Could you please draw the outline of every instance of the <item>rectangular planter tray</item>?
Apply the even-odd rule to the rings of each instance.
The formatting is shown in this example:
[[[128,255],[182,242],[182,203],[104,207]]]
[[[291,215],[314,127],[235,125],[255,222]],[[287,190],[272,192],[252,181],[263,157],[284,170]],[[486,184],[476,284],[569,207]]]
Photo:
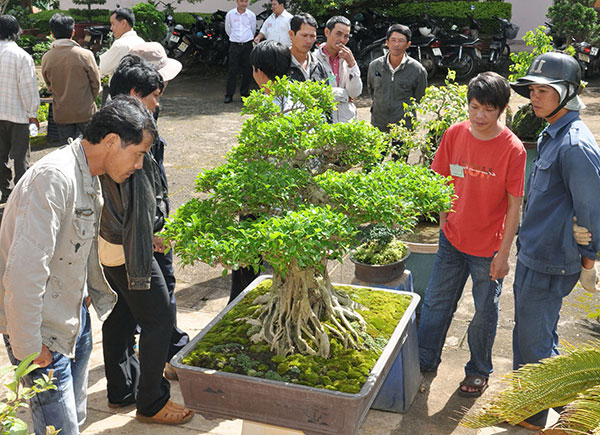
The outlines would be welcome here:
[[[251,290],[270,276],[264,275],[259,277],[230,304],[178,353],[171,359],[179,377],[179,382],[185,405],[207,418],[244,419],[303,431],[307,434],[352,434],[356,433],[400,352],[402,346],[406,340],[419,298],[417,294],[370,287],[376,291],[391,291],[411,296],[412,300],[359,393],[352,394],[224,372],[181,364],[183,357],[193,350],[206,333],[223,318],[225,314]]]

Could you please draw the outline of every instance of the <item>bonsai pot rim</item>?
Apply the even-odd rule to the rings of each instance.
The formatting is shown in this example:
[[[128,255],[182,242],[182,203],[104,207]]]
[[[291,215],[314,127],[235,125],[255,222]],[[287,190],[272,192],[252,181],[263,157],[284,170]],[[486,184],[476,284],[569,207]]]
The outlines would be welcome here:
[[[226,307],[181,350],[172,358],[171,362],[178,374],[183,395],[186,406],[209,418],[241,418],[275,425],[304,430],[308,433],[354,433],[359,428],[408,336],[408,327],[420,299],[418,294],[360,285],[333,284],[359,288],[371,288],[376,291],[386,291],[401,294],[410,295],[412,299],[377,361],[359,392],[354,394],[301,385],[186,365],[181,360],[190,352],[194,350],[198,342],[240,301],[253,289],[265,279],[270,279],[272,275],[260,275],[233,301]],[[247,395],[254,405],[263,399],[268,388],[267,399],[273,398],[268,413],[257,414],[245,409],[239,404]],[[301,403],[311,408],[307,411],[301,413],[295,409]],[[313,402],[313,397],[322,398],[325,403],[318,406]],[[242,387],[254,394],[243,394],[238,391]],[[236,410],[227,400],[232,400],[231,396],[235,397]],[[350,416],[340,416],[340,409],[345,409]],[[308,417],[308,412],[316,414]],[[310,394],[311,400],[306,399]]]

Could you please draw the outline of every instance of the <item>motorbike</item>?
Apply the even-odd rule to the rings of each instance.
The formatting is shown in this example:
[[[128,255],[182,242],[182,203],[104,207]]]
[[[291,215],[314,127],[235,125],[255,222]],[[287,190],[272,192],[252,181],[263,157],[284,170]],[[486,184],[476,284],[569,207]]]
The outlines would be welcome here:
[[[590,43],[583,41],[584,42],[579,42],[574,45],[575,50],[577,59],[581,66],[583,71],[584,77],[589,78],[600,69],[599,47],[593,47]]]
[[[162,39],[161,43],[167,52],[173,48],[174,43],[171,38],[173,34],[176,24],[174,17],[170,13],[165,13],[165,20],[164,22],[167,27],[167,31],[164,38]]]
[[[206,35],[209,40],[209,46],[207,62],[219,65],[226,65],[228,60],[229,44],[229,38],[225,30],[225,23],[226,11],[220,10],[216,10],[211,16],[209,28],[206,31]]]
[[[430,28],[416,24],[411,27],[412,35],[411,44],[407,50],[408,55],[420,62],[425,68],[427,72],[427,77],[429,81],[436,75],[438,67],[442,64],[443,57],[439,41]]]
[[[432,18],[426,18],[426,27],[432,29],[432,33],[438,38],[443,57],[440,63],[441,67],[451,69],[456,72],[456,79],[463,80],[472,76],[476,71],[482,59],[481,50],[482,45],[480,39],[460,33],[444,30],[438,22]]]
[[[110,26],[89,26],[85,28],[85,33],[83,47],[91,50],[92,52],[97,53],[102,47],[108,36],[110,32]]]
[[[507,72],[510,64],[510,47],[507,41],[516,38],[520,28],[506,19],[495,16],[493,18],[499,22],[500,30],[493,36],[489,46],[489,51],[482,53],[481,63],[483,67],[501,73]],[[467,16],[471,22],[470,28],[474,28],[478,31],[481,27],[478,21],[470,15]]]
[[[182,25],[176,24],[169,38],[169,45],[170,49],[167,53],[168,57],[173,57],[181,62],[184,70],[188,70],[192,65],[201,59],[202,54],[206,52],[206,44],[204,40],[205,35],[204,31],[206,26],[203,18],[199,15],[191,14],[195,17],[195,22],[189,29],[185,29]]]

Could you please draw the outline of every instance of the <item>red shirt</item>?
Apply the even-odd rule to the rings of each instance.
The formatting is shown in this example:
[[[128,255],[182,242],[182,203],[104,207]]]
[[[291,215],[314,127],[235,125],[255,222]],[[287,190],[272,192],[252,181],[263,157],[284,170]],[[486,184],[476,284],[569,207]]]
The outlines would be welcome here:
[[[508,202],[507,193],[517,197],[523,197],[526,152],[521,142],[506,126],[500,134],[491,140],[483,141],[476,138],[470,133],[470,120],[450,126],[444,135],[431,167],[436,172],[445,176],[451,176],[457,198],[454,202],[443,230],[445,235],[455,248],[466,254],[483,257],[491,257],[499,248],[502,238]]]

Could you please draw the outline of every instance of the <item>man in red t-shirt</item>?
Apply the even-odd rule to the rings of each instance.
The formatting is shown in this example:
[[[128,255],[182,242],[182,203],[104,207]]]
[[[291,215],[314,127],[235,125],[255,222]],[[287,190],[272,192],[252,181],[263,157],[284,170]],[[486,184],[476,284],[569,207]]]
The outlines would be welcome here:
[[[451,176],[457,197],[450,212],[440,214],[439,246],[432,274],[424,298],[419,327],[419,354],[421,371],[435,371],[441,361],[440,357],[447,332],[468,276],[472,277],[475,312],[468,329],[468,341],[471,357],[465,368],[466,375],[458,390],[459,395],[478,397],[485,391],[492,368],[491,353],[497,327],[499,298],[503,279],[509,271],[508,259],[511,245],[518,226],[523,193],[526,153],[521,141],[498,120],[509,102],[510,88],[507,80],[492,71],[479,74],[469,82],[467,95],[469,111],[469,120],[455,124],[446,131],[431,167],[435,171],[445,176]]]

